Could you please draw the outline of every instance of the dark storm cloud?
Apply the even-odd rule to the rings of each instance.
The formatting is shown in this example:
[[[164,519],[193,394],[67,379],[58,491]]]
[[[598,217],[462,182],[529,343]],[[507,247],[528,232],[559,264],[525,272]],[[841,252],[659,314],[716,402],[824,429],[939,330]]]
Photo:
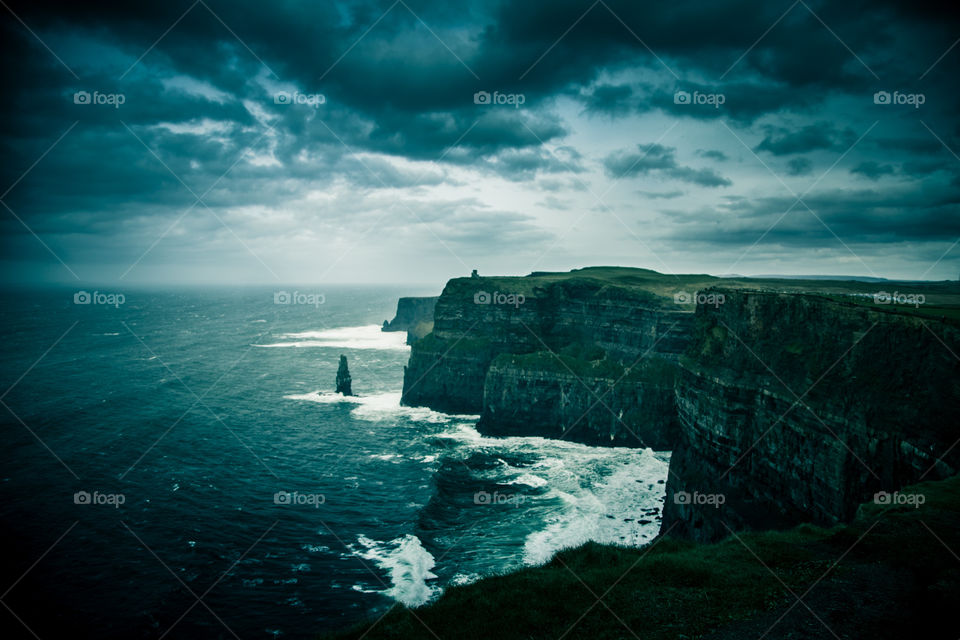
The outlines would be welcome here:
[[[9,6],[44,42],[10,17],[2,24],[4,101],[0,101],[0,179],[13,189],[4,198],[37,232],[84,238],[122,231],[153,236],[159,218],[166,222],[202,199],[212,208],[286,206],[310,193],[355,188],[360,198],[384,190],[459,184],[458,172],[503,178],[554,194],[556,208],[584,189],[596,164],[611,178],[648,175],[698,186],[744,188],[734,162],[717,169],[679,164],[677,151],[722,163],[746,150],[720,126],[725,124],[790,175],[810,175],[820,155],[845,153],[871,121],[882,123],[838,169],[858,176],[854,184],[875,186],[874,196],[836,192],[839,202],[823,207],[846,234],[879,243],[904,235],[916,238],[948,237],[954,226],[931,224],[936,216],[959,218],[944,183],[960,183],[951,149],[960,151],[959,98],[955,89],[960,47],[945,55],[960,33],[956,13],[937,11],[928,2],[879,1],[784,3],[738,0],[717,3],[556,0],[548,3],[420,0],[296,3],[209,0],[205,3],[11,2]],[[613,125],[666,117],[698,129],[713,125],[731,144],[691,137],[673,144],[588,152],[569,143],[585,122]],[[437,207],[450,221],[435,221],[450,241],[476,251],[495,234],[479,220],[486,215],[506,226],[509,242],[532,243],[547,233],[516,212],[462,203]],[[732,238],[747,238],[760,211],[744,203],[775,204],[764,192],[725,204]],[[877,91],[924,94],[921,109],[873,103]],[[323,94],[326,103],[315,106],[274,103],[278,91]],[[74,93],[123,94],[122,106],[74,105]],[[935,183],[904,198],[888,190],[921,177]],[[9,215],[0,222],[5,235],[27,236],[28,232]],[[514,96],[513,103],[477,103],[476,92]],[[724,97],[702,104],[677,100],[678,92]],[[921,234],[899,217],[913,211],[929,233]],[[655,137],[632,129],[617,146]],[[565,116],[564,101],[573,101],[581,120]],[[894,214],[879,204],[887,197],[904,209]],[[671,199],[682,192],[668,191],[648,198]],[[19,179],[41,157],[37,170]]]
[[[831,124],[823,122],[819,122],[794,130],[778,127],[767,127],[767,134],[763,141],[755,147],[754,151],[765,151],[775,155],[787,155],[803,153],[818,150],[837,150],[842,151],[849,147],[858,137],[850,130],[839,130]]]
[[[787,163],[787,174],[793,176],[798,176],[810,174],[813,167],[813,163],[809,158],[802,157],[791,158]]]
[[[788,196],[730,201],[719,206],[719,223],[709,226],[697,224],[698,213],[670,211],[671,217],[685,221],[675,232],[675,238],[708,242],[719,245],[727,244],[748,246],[759,239],[760,244],[814,247],[840,246],[837,237],[848,243],[892,243],[960,237],[960,217],[951,214],[960,202],[960,188],[938,187],[933,189],[909,188],[883,192],[875,190],[834,190],[803,198],[807,208]],[[925,199],[920,195],[925,191],[932,191]]]
[[[655,192],[643,191],[637,191],[638,194],[647,198],[654,199],[673,199],[684,195],[684,191]]]
[[[565,173],[581,173],[585,171],[581,163],[582,156],[573,147],[562,147],[552,151],[545,149],[506,150],[484,162],[482,166],[509,180],[516,181],[530,180],[538,174]]]
[[[621,150],[608,155],[603,162],[607,175],[613,178],[630,177],[655,173],[682,181],[706,187],[729,186],[733,183],[710,168],[702,168],[698,169],[678,164],[675,157],[676,149],[658,144],[637,145],[638,151]]]
[[[850,169],[851,173],[861,175],[875,181],[884,176],[892,175],[897,171],[894,167],[888,164],[883,164],[873,161],[865,161]]]
[[[627,85],[617,85],[605,84],[597,86],[589,93],[582,97],[587,112],[593,114],[602,114],[612,116],[624,116],[637,108],[633,101],[634,95],[634,89]]]
[[[714,149],[707,150],[699,149],[696,153],[702,157],[719,161],[725,161],[729,159],[727,155],[723,151]]]

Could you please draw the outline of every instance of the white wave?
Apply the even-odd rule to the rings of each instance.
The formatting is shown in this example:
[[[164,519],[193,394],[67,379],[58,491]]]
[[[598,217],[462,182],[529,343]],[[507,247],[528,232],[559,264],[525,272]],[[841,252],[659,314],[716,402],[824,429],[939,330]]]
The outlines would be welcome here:
[[[308,331],[282,334],[278,336],[280,342],[269,344],[256,344],[251,346],[267,348],[290,347],[317,347],[355,349],[394,350],[408,350],[409,346],[405,344],[406,336],[405,332],[382,332],[380,325],[365,325],[314,331]]]
[[[545,486],[549,484],[548,480],[532,474],[521,474],[521,475],[504,483],[514,485],[519,484],[537,488]]]
[[[352,585],[351,589],[358,592],[362,593],[367,594],[379,593],[379,591],[375,589],[366,589],[363,585],[359,584],[354,584],[356,585]]]
[[[479,574],[475,573],[456,573],[450,580],[450,586],[459,586],[468,585],[478,581],[483,577]]]
[[[534,508],[544,517],[546,524],[542,529],[529,533],[524,540],[523,563],[529,565],[545,564],[559,550],[592,541],[609,544],[639,546],[652,540],[659,532],[659,524],[653,511],[660,512],[666,485],[657,482],[666,479],[670,454],[643,449],[596,447],[564,441],[537,437],[486,438],[471,425],[459,424],[439,435],[457,442],[457,448],[467,453],[478,452],[497,457],[500,464],[488,472],[488,478],[501,484],[525,486],[537,489],[549,487],[547,491],[527,496],[526,505]],[[508,454],[536,458],[532,465],[512,466],[499,458]]]
[[[428,580],[437,578],[431,571],[435,564],[433,556],[424,549],[419,538],[410,534],[405,535],[385,543],[373,540],[363,535],[358,536],[358,544],[362,549],[350,548],[355,554],[364,559],[372,561],[381,569],[389,573],[392,586],[384,591],[386,595],[410,607],[420,606],[428,602],[439,592],[439,588],[427,584]]]
[[[579,546],[589,541],[630,546],[640,546],[649,542],[659,533],[659,522],[651,511],[661,509],[661,499],[665,494],[665,485],[655,482],[666,477],[668,461],[649,450],[636,452],[628,459],[601,463],[600,468],[614,466],[611,474],[598,478],[591,477],[599,468],[584,464],[581,486],[568,491],[558,491],[557,495],[562,501],[563,507],[550,520],[545,529],[527,535],[524,546],[524,563],[531,565],[543,564],[551,559],[556,552],[562,549]]]
[[[446,423],[453,420],[466,421],[476,421],[480,416],[466,415],[455,415],[447,414],[423,407],[406,407],[400,405],[401,392],[392,392],[360,396],[345,396],[332,392],[321,392],[317,391],[312,393],[285,395],[285,399],[315,402],[321,404],[345,404],[356,405],[351,412],[352,417],[367,420],[376,421],[398,417],[405,417],[413,421],[436,423]]]
[[[311,553],[316,553],[330,551],[330,548],[324,545],[317,545],[303,544],[300,548]]]

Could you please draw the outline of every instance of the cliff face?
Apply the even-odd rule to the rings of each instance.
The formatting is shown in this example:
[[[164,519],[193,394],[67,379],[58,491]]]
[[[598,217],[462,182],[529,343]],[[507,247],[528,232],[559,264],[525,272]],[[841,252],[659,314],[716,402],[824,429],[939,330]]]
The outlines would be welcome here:
[[[917,481],[944,478],[960,470],[960,355],[960,330],[955,323],[929,315],[920,316],[862,304],[872,284],[730,280],[730,288],[716,287],[703,276],[610,275],[618,270],[602,269],[566,274],[536,274],[523,278],[467,278],[451,280],[436,305],[434,332],[414,345],[405,372],[403,402],[451,412],[481,414],[478,429],[485,434],[557,437],[595,445],[640,446],[672,450],[663,527],[672,534],[702,540],[724,538],[731,530],[777,528],[808,521],[828,525],[851,519],[857,504]],[[946,303],[956,300],[955,284],[924,285]],[[713,304],[674,305],[680,286]],[[828,291],[830,296],[809,294],[809,290]]]
[[[407,344],[411,344],[429,334],[433,328],[434,308],[438,298],[434,297],[405,297],[399,298],[395,317],[390,321],[384,321],[382,331],[408,331]]]
[[[954,444],[960,419],[960,335],[955,327],[939,321],[883,312],[822,297],[725,290],[725,305],[698,307],[696,329],[675,388],[681,433],[670,464],[663,530],[702,541],[728,536],[730,529],[779,527],[802,521],[830,524],[851,519],[858,504],[882,490],[893,491],[911,482],[954,475],[960,463]]]
[[[658,358],[645,359],[630,371],[600,362],[584,362],[539,352],[528,356],[501,355],[494,360],[487,372],[483,392],[483,411],[477,430],[492,435],[525,435],[561,438],[592,445],[646,447],[661,450],[671,449],[678,430],[678,421],[674,398],[674,380],[678,370],[674,363]]]
[[[593,396],[565,369],[547,370],[537,364],[534,371],[522,371],[520,362],[496,368],[486,385],[492,362],[502,354],[523,355],[542,351],[543,361],[557,361],[553,355],[572,345],[590,345],[600,351],[605,361],[628,366],[643,358],[656,356],[676,360],[686,347],[694,315],[670,301],[641,289],[574,277],[557,280],[534,277],[520,278],[462,278],[449,281],[436,305],[432,335],[413,345],[409,363],[405,370],[403,402],[408,405],[422,405],[450,412],[485,414],[480,426],[488,432],[517,434],[522,426],[525,435],[558,435],[556,420],[570,425],[578,407],[588,408],[587,400]],[[538,410],[525,415],[535,422],[524,422],[522,415],[497,410],[535,389],[541,408],[553,404],[566,407],[563,411],[542,413]],[[609,444],[609,424],[601,428],[599,413],[584,424],[597,432],[607,431],[602,440]],[[624,399],[621,405],[625,412],[639,407],[639,400]],[[485,410],[485,395],[490,398],[490,408]],[[565,406],[561,396],[571,398]],[[589,383],[604,386],[602,380]],[[600,406],[607,418],[611,413]]]

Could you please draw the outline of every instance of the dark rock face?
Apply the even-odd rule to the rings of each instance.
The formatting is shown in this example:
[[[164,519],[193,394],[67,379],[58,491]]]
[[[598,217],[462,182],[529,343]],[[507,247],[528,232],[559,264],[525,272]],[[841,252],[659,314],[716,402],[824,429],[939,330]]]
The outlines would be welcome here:
[[[382,331],[408,331],[407,344],[411,344],[427,335],[433,330],[434,310],[438,297],[405,297],[399,298],[395,317],[390,321],[384,321]]]
[[[939,479],[955,473],[960,466],[958,451],[949,449],[960,435],[960,363],[952,353],[960,353],[960,334],[955,327],[935,320],[888,313],[812,295],[793,295],[725,290],[725,305],[697,307],[697,328],[676,387],[681,433],[672,457],[663,528],[673,534],[705,541],[723,538],[732,530],[774,528],[808,521],[829,525],[852,518],[859,503],[870,500],[877,491],[891,491],[922,479]],[[724,495],[724,505],[698,504],[693,495]]]
[[[521,435],[554,437],[593,445],[647,447],[657,450],[669,450],[679,429],[674,394],[674,378],[678,369],[675,364],[661,359],[648,359],[629,374],[617,371],[612,374],[599,372],[591,375],[589,367],[575,373],[555,364],[549,366],[503,354],[494,360],[486,374],[483,396],[483,411],[477,429],[488,435]],[[542,353],[539,361],[553,359],[553,355]]]
[[[604,286],[571,278],[557,282],[544,282],[535,278],[460,278],[449,281],[436,305],[433,333],[413,345],[409,363],[405,370],[403,403],[412,406],[426,406],[447,412],[480,414],[484,409],[484,388],[488,370],[496,357],[502,354],[527,354],[539,351],[558,351],[574,342],[595,345],[609,358],[629,365],[647,356],[657,356],[676,360],[686,347],[693,324],[693,314],[681,310],[673,303],[650,293],[624,287]],[[483,426],[494,429],[495,420],[487,419]],[[550,434],[556,434],[556,424],[548,427]],[[554,388],[559,389],[562,383],[558,380]]]
[[[695,315],[648,290],[570,274],[523,277],[451,279],[436,305],[434,332],[414,344],[404,378],[404,404],[429,406],[446,412],[481,414],[478,429],[487,434],[556,437],[595,445],[638,446],[672,449],[663,532],[699,540],[715,540],[737,530],[779,528],[809,521],[825,525],[851,520],[859,503],[917,481],[942,478],[960,471],[960,362],[960,328],[944,319],[903,314],[818,295],[751,290],[747,286],[700,289],[701,295],[722,294],[723,303],[697,305]]]
[[[336,392],[348,396],[354,395],[352,391],[352,379],[349,370],[346,356],[340,355],[339,365],[336,378]]]

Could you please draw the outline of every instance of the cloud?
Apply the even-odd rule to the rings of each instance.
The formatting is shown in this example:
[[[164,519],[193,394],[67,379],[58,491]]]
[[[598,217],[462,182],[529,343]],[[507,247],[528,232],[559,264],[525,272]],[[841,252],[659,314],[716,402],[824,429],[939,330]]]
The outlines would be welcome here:
[[[720,150],[712,149],[708,150],[700,149],[696,153],[702,157],[714,160],[721,161],[725,161],[729,159],[726,153]]]
[[[673,199],[684,195],[684,191],[655,192],[642,191],[637,191],[638,194],[647,198],[654,199]]]
[[[858,174],[875,181],[882,177],[896,173],[896,169],[892,166],[888,164],[881,164],[875,161],[865,161],[850,169],[850,173],[854,174]]]
[[[828,123],[820,122],[792,130],[781,127],[768,127],[766,137],[753,150],[758,151],[765,151],[777,156],[805,153],[817,150],[844,150],[854,143],[857,137],[850,129],[839,130]]]
[[[787,173],[791,176],[800,176],[809,174],[812,170],[813,165],[812,161],[804,157],[791,158],[787,163]]]
[[[682,181],[707,187],[729,186],[733,183],[710,168],[697,169],[679,165],[675,158],[676,149],[658,144],[637,145],[639,152],[622,150],[609,154],[603,162],[607,175],[613,178],[631,177],[655,172]]]
[[[960,190],[954,187],[939,186],[935,187],[903,187],[893,191],[835,189],[804,197],[804,201],[812,210],[794,204],[795,199],[788,196],[737,200],[720,205],[716,225],[697,225],[698,213],[687,213],[672,233],[674,238],[707,242],[719,245],[750,245],[757,241],[760,245],[802,247],[842,247],[839,238],[846,243],[863,247],[876,243],[892,244],[925,241],[952,242],[960,233],[960,216],[955,215],[960,207]]]
[[[460,0],[447,4],[374,0],[269,6],[249,0],[196,6],[179,21],[185,7],[152,3],[125,4],[9,1],[9,6],[72,70],[66,68],[16,20],[1,25],[5,98],[0,104],[0,182],[13,187],[4,199],[26,223],[62,254],[103,262],[94,249],[125,243],[115,254],[143,251],[189,207],[195,206],[155,250],[175,262],[186,252],[223,266],[250,256],[196,198],[198,194],[243,239],[283,245],[312,224],[332,235],[339,224],[346,239],[381,208],[402,202],[429,218],[444,241],[465,251],[500,255],[494,229],[480,220],[486,215],[504,227],[511,247],[528,246],[565,228],[539,208],[561,211],[603,178],[646,177],[706,188],[646,190],[641,197],[684,204],[663,233],[687,231],[687,219],[722,231],[714,246],[754,242],[757,218],[780,215],[782,185],[747,156],[725,124],[790,176],[809,175],[825,156],[846,153],[843,166],[804,198],[821,205],[831,224],[882,254],[889,242],[943,242],[958,212],[949,188],[960,186],[953,150],[960,149],[955,79],[960,71],[960,56],[943,54],[956,40],[958,17],[923,4],[888,0],[809,4],[789,7],[752,0],[731,0],[698,7],[695,22],[686,3],[641,3],[613,0],[590,6],[579,0],[515,4]],[[45,250],[9,215],[0,227],[5,256]],[[924,72],[922,109],[873,104],[876,90],[909,90]],[[589,239],[577,237],[582,261],[602,260],[615,230],[598,225]],[[122,107],[74,104],[73,93],[79,91],[124,94]],[[473,102],[480,90],[524,94],[523,108]],[[722,106],[677,104],[676,90],[724,94]],[[275,103],[277,91],[325,95],[321,105]],[[894,201],[929,224],[923,234],[881,203]],[[421,226],[416,234],[398,223],[392,230],[416,248],[434,237]],[[805,247],[806,239],[777,228],[770,234],[785,246]],[[627,145],[653,139],[673,124],[677,128],[659,144]],[[782,229],[803,227],[791,214]],[[389,219],[420,225],[410,214]],[[302,227],[285,228],[288,217],[297,217]],[[852,143],[874,123],[878,124],[850,151]],[[815,224],[803,232],[820,242]],[[146,49],[176,21],[156,47]]]

